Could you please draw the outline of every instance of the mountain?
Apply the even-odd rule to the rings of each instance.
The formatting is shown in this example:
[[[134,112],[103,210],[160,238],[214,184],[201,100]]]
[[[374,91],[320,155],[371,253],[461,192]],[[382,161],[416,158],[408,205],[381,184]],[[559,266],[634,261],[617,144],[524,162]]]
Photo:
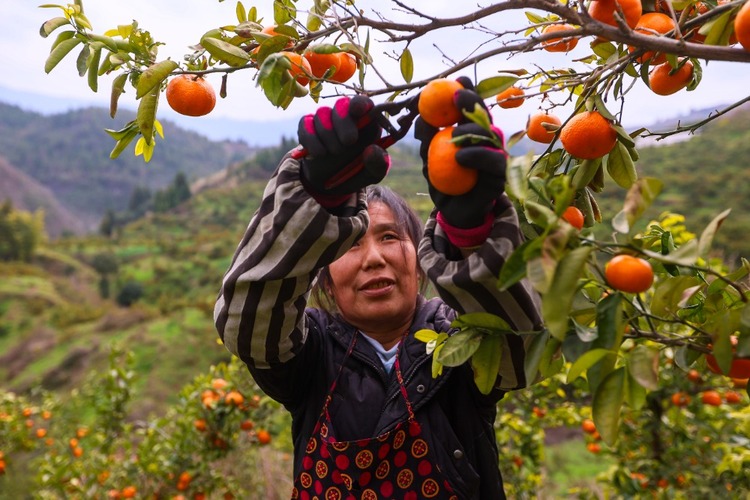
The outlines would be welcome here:
[[[253,147],[263,147],[276,145],[281,136],[296,131],[299,117],[295,117],[288,119],[271,121],[249,117],[245,120],[222,118],[215,118],[210,115],[199,118],[178,115],[165,107],[159,111],[160,122],[169,121],[183,129],[195,132],[213,141],[222,141],[227,140],[244,142]],[[11,89],[4,87],[0,87],[0,102],[16,105],[24,110],[48,115],[55,114],[63,114],[73,110],[102,106],[90,100],[64,99]],[[122,102],[118,114],[123,110],[136,111],[127,102]]]
[[[180,171],[191,181],[210,175],[235,162],[245,160],[255,149],[240,141],[212,141],[195,132],[185,130],[168,121],[162,121],[166,140],[157,139],[156,150],[150,164],[133,154],[134,142],[117,159],[108,159],[114,142],[103,130],[120,128],[135,117],[133,112],[119,111],[117,121],[111,119],[105,109],[85,108],[47,116],[0,102],[0,154],[6,163],[49,190],[63,208],[81,221],[59,229],[79,233],[81,224],[86,230],[94,230],[107,210],[121,211],[127,207],[131,194],[136,187],[145,187],[153,191],[166,188]],[[11,178],[5,178],[4,183],[10,185]],[[4,191],[14,191],[11,186]],[[41,204],[27,209],[39,208]]]

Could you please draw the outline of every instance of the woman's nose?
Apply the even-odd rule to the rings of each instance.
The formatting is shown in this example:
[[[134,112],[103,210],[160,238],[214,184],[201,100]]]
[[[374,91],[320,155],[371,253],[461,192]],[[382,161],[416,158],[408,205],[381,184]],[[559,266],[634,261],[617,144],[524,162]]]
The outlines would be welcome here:
[[[376,244],[372,243],[365,243],[362,254],[362,267],[366,269],[368,268],[381,266],[385,264],[385,260],[382,252],[380,247]]]

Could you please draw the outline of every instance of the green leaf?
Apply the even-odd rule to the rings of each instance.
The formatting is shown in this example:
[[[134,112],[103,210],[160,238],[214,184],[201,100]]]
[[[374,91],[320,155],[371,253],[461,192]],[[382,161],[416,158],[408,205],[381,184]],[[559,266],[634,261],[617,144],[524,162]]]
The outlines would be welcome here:
[[[89,69],[88,74],[88,85],[91,90],[96,93],[98,89],[98,71],[101,54],[101,47],[92,52],[90,58],[88,62]]]
[[[153,88],[152,90],[141,98],[140,103],[138,107],[136,120],[139,129],[147,144],[151,144],[154,133],[154,124],[160,93],[159,88]]]
[[[116,77],[113,81],[111,93],[110,98],[110,106],[109,110],[111,119],[115,117],[117,111],[119,98],[124,91],[124,87],[127,81],[128,75],[127,73],[122,73]]]
[[[475,87],[475,91],[484,99],[495,96],[510,87],[518,81],[519,77],[514,75],[502,75],[488,78],[480,81]]]
[[[634,184],[637,179],[637,174],[634,163],[626,147],[622,142],[618,141],[613,149],[609,152],[607,163],[607,170],[611,178],[621,187],[625,189],[629,189]]]
[[[706,227],[699,238],[698,247],[698,254],[702,257],[707,257],[712,245],[714,237],[720,227],[731,211],[731,209],[727,209],[714,218]]]
[[[451,326],[462,329],[467,328],[477,328],[492,332],[508,332],[512,331],[510,325],[504,320],[498,316],[490,313],[480,312],[475,313],[466,313],[459,316],[452,322]]]
[[[238,1],[236,5],[236,16],[238,20],[239,24],[247,21],[247,12],[243,5],[241,1]]]
[[[663,183],[659,179],[644,177],[637,180],[630,188],[627,192],[623,210],[629,224],[631,228],[645,211],[652,204],[663,188]]]
[[[414,63],[412,55],[409,49],[407,47],[401,55],[400,60],[400,70],[403,77],[406,83],[410,83],[412,81],[414,68]]]
[[[121,153],[139,133],[137,127],[131,127],[126,129],[121,138],[117,140],[117,142],[114,147],[110,154],[110,159],[116,159]]]
[[[433,341],[438,338],[438,333],[432,330],[427,329],[418,330],[414,335],[416,339],[426,343]]]
[[[458,332],[451,336],[446,341],[438,359],[444,366],[454,367],[459,366],[467,361],[477,350],[481,344],[483,335],[480,331],[473,329],[467,329]]]
[[[474,374],[474,380],[477,387],[482,394],[489,394],[492,390],[497,379],[501,363],[503,346],[503,337],[490,335],[483,338],[479,347],[471,358],[471,364]]]
[[[76,62],[76,66],[79,76],[83,77],[88,69],[88,65],[90,53],[90,45],[84,45],[81,50],[77,58]]]
[[[605,378],[597,389],[593,397],[592,408],[592,413],[594,422],[604,442],[611,446],[617,441],[619,429],[619,417],[624,399],[625,379],[626,373],[624,368],[620,367],[612,372]]]
[[[282,25],[296,18],[296,9],[291,0],[274,0],[273,6],[274,20],[277,25]]]
[[[624,333],[622,303],[622,295],[614,293],[599,301],[596,307],[597,338],[591,344],[592,348],[601,348],[616,352],[621,344]],[[613,370],[616,359],[605,358],[587,370],[587,377],[590,390],[593,394],[601,381]]]
[[[592,160],[585,160],[581,162],[573,175],[572,182],[574,189],[579,190],[587,186],[595,176],[601,165],[602,160],[599,158]]]
[[[592,247],[579,247],[568,252],[559,263],[549,289],[543,296],[542,305],[542,311],[545,322],[551,334],[560,341],[564,340],[569,326],[569,315],[574,296],[577,290],[578,281],[581,277],[588,258],[592,250]]]
[[[537,225],[543,228],[547,228],[556,224],[558,217],[553,210],[546,206],[534,201],[528,201],[524,206],[526,216],[528,221]]]
[[[52,50],[45,63],[44,69],[45,73],[50,73],[65,56],[72,51],[72,49],[81,43],[80,39],[74,37],[62,41]]]
[[[635,410],[640,410],[645,405],[647,397],[647,390],[633,378],[630,372],[627,372],[627,376],[625,382],[625,402],[631,408]]]
[[[526,262],[527,258],[527,251],[538,250],[541,244],[540,239],[527,240],[516,248],[506,260],[500,271],[498,281],[498,290],[505,291],[518,282],[526,276],[527,268]]]
[[[616,360],[616,352],[608,349],[596,348],[588,351],[579,357],[571,366],[567,375],[566,383],[570,384],[574,381],[592,366],[599,362],[603,358],[608,356],[612,358],[613,361]]]
[[[212,57],[221,61],[233,67],[241,67],[248,63],[251,59],[249,55],[242,49],[223,40],[204,36],[201,40],[201,44],[204,48]]]
[[[529,193],[527,178],[531,165],[531,161],[532,157],[528,156],[514,160],[508,161],[507,172],[506,190],[511,197],[518,200],[522,205],[527,201]]]
[[[524,360],[524,365],[525,377],[528,384],[532,384],[537,377],[537,373],[540,371],[540,367],[546,348],[547,343],[551,341],[551,338],[548,331],[545,330],[534,336],[527,348]],[[556,344],[560,344],[556,339],[552,339]]]
[[[152,65],[143,72],[140,77],[136,89],[136,99],[139,99],[153,90],[158,89],[161,84],[179,65],[177,62],[170,60],[165,60]]]
[[[705,35],[704,45],[727,45],[730,36],[731,36],[733,24],[731,23],[731,19],[734,12],[733,10],[729,10],[712,20],[707,22],[700,28],[699,32]]]
[[[653,391],[657,390],[659,386],[658,379],[659,351],[657,349],[644,345],[637,345],[632,351],[627,354],[627,365],[630,376],[644,388]]]
[[[702,281],[695,277],[689,276],[677,276],[666,279],[660,281],[655,288],[653,297],[651,303],[651,312],[657,316],[670,316],[675,315],[682,309],[684,301],[698,291],[698,288],[702,285]]]
[[[44,22],[40,28],[40,35],[44,38],[46,38],[53,32],[57,29],[65,25],[69,25],[70,21],[65,17],[56,17],[51,19]]]

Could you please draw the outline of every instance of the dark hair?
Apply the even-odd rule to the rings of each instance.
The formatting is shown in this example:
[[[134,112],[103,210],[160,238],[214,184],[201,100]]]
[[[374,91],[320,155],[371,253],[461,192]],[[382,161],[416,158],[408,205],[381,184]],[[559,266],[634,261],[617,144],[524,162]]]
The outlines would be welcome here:
[[[368,205],[375,203],[382,203],[392,211],[395,220],[400,222],[397,227],[401,237],[406,236],[412,243],[416,252],[423,232],[422,222],[417,214],[408,204],[405,199],[386,186],[372,185],[367,188],[366,197]],[[327,265],[319,271],[317,279],[311,291],[313,299],[317,306],[332,314],[337,309],[335,301],[330,292],[332,283],[329,269]],[[417,262],[417,270],[420,293],[424,293],[427,286],[426,275]]]

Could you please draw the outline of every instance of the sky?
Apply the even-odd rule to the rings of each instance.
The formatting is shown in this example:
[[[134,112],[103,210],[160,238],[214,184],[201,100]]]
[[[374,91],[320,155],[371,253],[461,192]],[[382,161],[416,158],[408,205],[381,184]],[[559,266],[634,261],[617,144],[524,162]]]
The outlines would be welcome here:
[[[38,29],[45,20],[60,15],[60,9],[38,8],[43,3],[30,0],[4,0],[6,16],[0,16],[0,52],[4,57],[4,71],[0,72],[0,87],[57,99],[75,106],[85,103],[107,107],[109,102],[109,80],[101,79],[99,93],[93,93],[75,70],[74,57],[65,58],[49,75],[43,69],[53,38],[43,39]],[[101,33],[120,24],[128,24],[135,19],[158,40],[167,44],[160,48],[159,57],[181,61],[189,46],[197,42],[202,34],[210,29],[236,22],[235,0],[84,0],[85,11],[96,32]],[[644,125],[686,114],[693,110],[723,106],[749,95],[750,64],[712,62],[703,68],[703,83],[693,92],[682,91],[671,96],[656,96],[639,81],[627,99],[623,120],[625,126]],[[229,76],[228,98],[219,100],[210,117],[215,120],[252,120],[268,122],[287,122],[313,110],[319,105],[308,98],[297,99],[285,110],[272,106],[254,82],[252,71],[242,71]],[[440,32],[436,38],[415,41],[410,47],[415,59],[415,80],[429,77],[446,68],[440,50],[454,57],[469,54],[477,42],[471,33],[461,29],[450,32]],[[567,55],[536,52],[507,59],[502,57],[480,70],[479,78],[493,76],[501,71],[535,65],[542,67],[566,67],[570,58],[583,57],[589,53],[587,40],[582,40],[577,48]],[[513,110],[493,109],[494,122],[509,134],[522,129],[529,114],[539,110],[540,100],[536,98]],[[381,53],[404,49],[404,45],[386,46],[376,38],[373,42],[373,53],[384,75],[395,84],[403,83],[395,59]],[[457,9],[472,9],[475,2],[458,8],[455,0],[431,0],[427,8],[421,1],[413,4],[437,17],[458,15]],[[388,0],[359,0],[356,5],[367,10],[375,5],[390,17],[404,18]],[[255,5],[270,25],[272,0],[244,0],[245,7]],[[500,14],[500,22],[517,27],[529,24],[522,12]],[[134,91],[121,97],[121,106],[135,109]],[[165,106],[159,106],[159,117],[171,117],[175,114]],[[308,8],[312,0],[298,0],[298,9]],[[213,74],[209,80],[219,89],[220,78]],[[38,107],[43,108],[45,100],[39,99]],[[180,124],[190,126],[190,121],[181,120]]]

